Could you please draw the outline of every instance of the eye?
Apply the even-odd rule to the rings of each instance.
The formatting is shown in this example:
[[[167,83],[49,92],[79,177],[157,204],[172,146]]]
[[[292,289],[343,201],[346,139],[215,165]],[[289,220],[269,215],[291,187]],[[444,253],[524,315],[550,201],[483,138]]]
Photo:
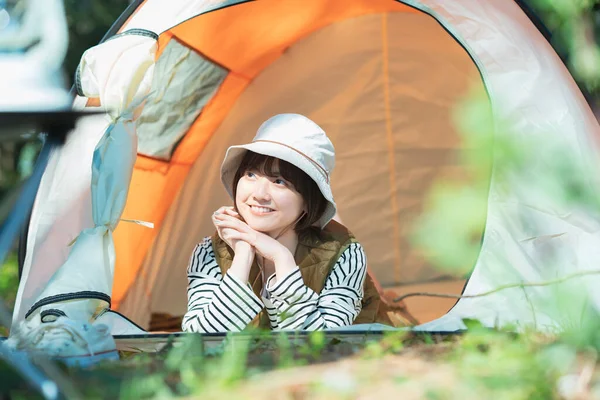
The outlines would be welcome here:
[[[244,175],[249,178],[251,178],[255,177],[256,174],[254,172],[250,171],[246,171]]]
[[[287,181],[283,180],[285,179],[280,178],[276,178],[274,181],[275,184],[279,185],[288,186]]]

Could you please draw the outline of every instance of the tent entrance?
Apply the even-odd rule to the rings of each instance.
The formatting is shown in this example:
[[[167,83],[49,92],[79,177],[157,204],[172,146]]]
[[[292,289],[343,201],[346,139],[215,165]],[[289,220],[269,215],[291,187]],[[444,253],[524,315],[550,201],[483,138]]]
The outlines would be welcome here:
[[[397,293],[428,290],[460,293],[464,284],[464,278],[448,278],[427,263],[408,241],[415,219],[422,211],[426,196],[434,181],[442,179],[460,180],[466,176],[465,168],[458,162],[458,153],[464,148],[453,124],[453,108],[471,89],[485,91],[477,68],[463,47],[429,15],[418,12],[396,12],[360,16],[333,23],[297,41],[256,77],[239,97],[194,164],[179,195],[170,208],[159,234],[143,265],[144,276],[137,276],[119,310],[134,319],[142,321],[150,316],[139,314],[139,301],[147,301],[148,287],[151,292],[151,308],[140,312],[183,314],[186,308],[185,297],[177,294],[185,293],[185,265],[196,242],[213,231],[209,217],[221,205],[231,203],[219,180],[220,163],[227,146],[250,141],[262,121],[277,113],[294,112],[306,115],[321,125],[329,135],[336,149],[336,167],[332,176],[333,190],[342,220],[356,235],[366,249],[369,265],[384,287],[397,287]],[[412,298],[407,304],[421,322],[441,317],[455,301]]]

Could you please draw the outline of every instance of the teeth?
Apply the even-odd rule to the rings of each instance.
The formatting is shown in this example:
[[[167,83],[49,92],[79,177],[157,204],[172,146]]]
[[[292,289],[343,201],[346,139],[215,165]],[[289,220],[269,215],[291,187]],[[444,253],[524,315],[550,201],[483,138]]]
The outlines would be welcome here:
[[[260,213],[267,213],[273,211],[272,209],[265,207],[251,206],[254,210]]]

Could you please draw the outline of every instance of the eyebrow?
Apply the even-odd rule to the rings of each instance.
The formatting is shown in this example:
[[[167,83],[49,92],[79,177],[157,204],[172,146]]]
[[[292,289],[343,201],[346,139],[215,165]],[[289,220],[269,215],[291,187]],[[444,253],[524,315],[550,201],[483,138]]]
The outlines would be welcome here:
[[[255,167],[250,167],[246,168],[244,173],[251,172],[257,172],[264,175],[273,178],[277,178],[275,177],[281,178],[287,181],[287,179],[283,176],[279,170],[266,171],[263,164],[263,168]]]

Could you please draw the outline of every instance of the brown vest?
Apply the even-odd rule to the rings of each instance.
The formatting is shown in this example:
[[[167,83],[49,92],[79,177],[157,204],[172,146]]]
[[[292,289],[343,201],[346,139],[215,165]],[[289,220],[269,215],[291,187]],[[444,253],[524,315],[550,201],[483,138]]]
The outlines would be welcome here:
[[[357,242],[352,233],[339,223],[332,221],[323,230],[311,229],[299,235],[298,244],[294,258],[300,270],[304,283],[316,293],[320,293],[324,286],[327,279],[335,264],[343,252],[353,243]],[[380,294],[370,274],[368,272],[363,286],[364,292],[362,303],[362,309],[353,324],[370,323],[376,322],[388,325],[393,325],[381,300]],[[231,268],[234,252],[216,233],[212,237],[212,243],[215,257],[223,275]],[[256,259],[252,264],[248,280],[254,293],[260,298],[263,287],[263,282],[260,275],[260,271]],[[267,312],[263,310],[253,322],[252,325],[267,329],[270,328]]]

